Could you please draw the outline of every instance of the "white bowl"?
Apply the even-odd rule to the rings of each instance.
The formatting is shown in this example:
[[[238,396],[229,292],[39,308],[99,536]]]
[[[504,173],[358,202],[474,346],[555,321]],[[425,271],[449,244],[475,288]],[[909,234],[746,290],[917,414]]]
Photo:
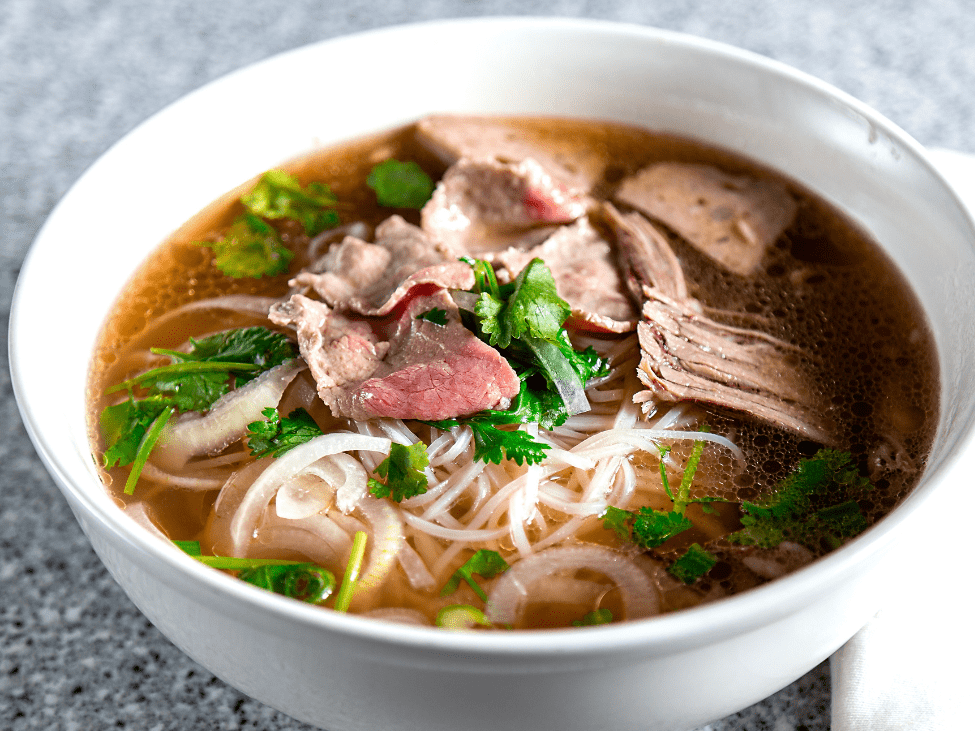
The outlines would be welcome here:
[[[917,143],[881,116],[830,86],[769,60],[719,44],[654,29],[591,21],[521,18],[439,22],[386,29],[320,43],[278,56],[213,82],[153,117],[113,147],[85,173],[45,223],[21,272],[11,317],[10,354],[14,388],[31,437],[101,559],[138,607],[179,647],[226,682],[299,719],[337,731],[352,729],[674,729],[692,728],[754,703],[800,676],[843,644],[878,609],[893,554],[903,546],[918,515],[957,473],[972,442],[975,316],[975,234],[970,219]],[[387,624],[309,607],[238,582],[166,547],[124,516],[101,487],[89,450],[85,421],[86,374],[95,338],[113,298],[147,252],[207,203],[260,172],[326,143],[347,139],[440,111],[566,115],[623,121],[710,141],[780,170],[837,204],[875,237],[904,272],[928,315],[940,353],[942,416],[923,484],[891,515],[845,547],[786,578],[718,603],[654,619],[585,630],[467,634]],[[56,357],[36,359],[40,323],[57,322]]]

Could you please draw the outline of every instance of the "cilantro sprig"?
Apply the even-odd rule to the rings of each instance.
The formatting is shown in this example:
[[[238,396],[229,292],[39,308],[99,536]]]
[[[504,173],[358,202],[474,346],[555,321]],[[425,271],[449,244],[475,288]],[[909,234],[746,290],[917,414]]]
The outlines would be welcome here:
[[[313,563],[274,559],[259,559],[203,555],[198,541],[173,541],[176,546],[202,563],[217,569],[237,571],[238,578],[266,590],[309,603],[323,603],[334,591],[336,582],[333,573]]]
[[[421,441],[408,446],[393,442],[389,454],[375,469],[375,474],[382,479],[368,478],[368,490],[377,498],[390,498],[397,502],[427,492],[428,483],[424,470],[429,464],[425,446]]]
[[[337,203],[337,199],[328,186],[320,182],[312,182],[303,188],[295,177],[281,170],[269,170],[263,174],[256,186],[241,198],[241,202],[251,214],[267,219],[292,219],[301,223],[309,237],[340,224],[339,217],[334,208]]]
[[[574,349],[563,324],[572,309],[557,295],[554,278],[541,259],[529,263],[512,283],[500,286],[492,265],[487,261],[464,258],[474,271],[475,286],[469,293],[477,296],[466,324],[483,340],[499,350],[521,379],[520,391],[507,410],[485,410],[463,418],[428,422],[436,428],[448,429],[463,423],[473,430],[475,445],[475,460],[498,463],[508,458],[519,464],[536,464],[542,461],[549,446],[523,431],[503,428],[515,424],[536,423],[549,429],[562,424],[570,415],[589,409],[584,390],[587,382],[608,373],[608,364],[590,347],[582,351]]]
[[[414,161],[400,161],[393,159],[387,159],[373,167],[366,181],[368,187],[375,191],[379,204],[383,206],[419,209],[430,199],[435,186],[429,175]]]
[[[266,420],[253,422],[248,425],[248,445],[251,455],[258,458],[266,456],[280,457],[291,449],[307,442],[323,434],[317,424],[304,408],[297,408],[283,419],[275,408],[269,407],[261,411]]]
[[[755,501],[742,503],[742,529],[728,536],[728,540],[734,543],[769,548],[777,546],[784,540],[794,541],[815,550],[819,549],[821,541],[831,548],[839,546],[844,539],[855,536],[867,527],[867,522],[861,511],[857,500],[874,487],[868,479],[860,475],[849,452],[821,448],[812,458],[801,459],[794,471],[779,483],[771,493]]]
[[[461,566],[452,575],[441,591],[441,596],[447,596],[455,592],[459,588],[461,581],[466,582],[483,601],[487,603],[488,597],[485,591],[474,579],[474,575],[489,579],[501,574],[508,569],[509,565],[501,555],[494,550],[483,549],[476,552]]]
[[[303,188],[295,177],[281,170],[271,170],[264,173],[254,188],[239,199],[246,211],[237,218],[218,240],[195,242],[214,251],[214,265],[226,275],[235,278],[273,276],[287,272],[294,254],[284,243],[279,232],[268,221],[282,219],[292,219],[301,223],[307,235],[312,236],[339,224],[339,216],[334,209],[337,201],[328,186],[316,181]]]
[[[151,352],[168,357],[172,362],[168,365],[152,369],[107,389],[107,394],[128,390],[128,398],[120,403],[105,408],[100,415],[100,424],[106,447],[103,457],[104,468],[132,465],[124,490],[131,495],[143,467],[170,417],[179,412],[206,411],[222,396],[242,383],[251,380],[261,373],[296,356],[295,348],[285,335],[260,327],[252,327],[221,332],[201,339],[191,339],[189,352],[175,351],[156,348]]]

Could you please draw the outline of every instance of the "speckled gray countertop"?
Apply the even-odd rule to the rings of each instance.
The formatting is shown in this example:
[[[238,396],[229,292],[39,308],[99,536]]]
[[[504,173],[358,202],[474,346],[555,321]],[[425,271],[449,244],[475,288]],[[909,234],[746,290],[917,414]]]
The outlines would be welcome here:
[[[0,5],[0,314],[3,318],[0,378],[0,730],[123,729],[139,731],[251,729],[296,731],[308,728],[228,687],[178,651],[143,618],[101,566],[27,438],[16,409],[7,364],[7,321],[16,277],[30,243],[58,199],[102,152],[145,118],[186,93],[223,74],[286,49],[357,30],[417,20],[476,15],[554,14],[628,21],[687,32],[734,44],[783,61],[832,83],[880,110],[923,143],[974,152],[975,70],[975,7],[966,0],[889,0],[855,3],[844,0],[553,0],[349,0],[331,3],[308,0],[219,1],[204,4],[191,0],[1,0]],[[761,703],[707,727],[712,731],[823,731],[829,728],[830,677],[827,663]]]

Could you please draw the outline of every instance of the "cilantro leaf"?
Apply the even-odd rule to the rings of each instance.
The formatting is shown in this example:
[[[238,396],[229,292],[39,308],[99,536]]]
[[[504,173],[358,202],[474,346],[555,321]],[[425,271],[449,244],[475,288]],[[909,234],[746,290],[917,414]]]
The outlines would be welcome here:
[[[421,209],[430,198],[434,189],[434,184],[431,179],[416,162],[388,159],[373,167],[366,181],[367,185],[376,192],[378,202],[381,206]]]
[[[671,574],[686,584],[692,584],[707,573],[718,561],[717,557],[706,550],[694,542],[687,551],[667,569]]]
[[[339,225],[339,218],[334,208],[338,200],[324,183],[313,182],[303,189],[297,178],[281,170],[268,170],[261,178],[255,187],[241,198],[241,202],[251,214],[267,219],[292,219],[301,223],[309,237]]]
[[[199,541],[172,541],[176,546],[202,563],[217,569],[238,571],[238,578],[261,588],[292,598],[311,603],[321,603],[331,595],[335,587],[335,579],[332,573],[314,563],[275,559],[258,559],[203,555]]]
[[[294,253],[285,246],[276,230],[259,217],[250,213],[245,213],[234,221],[221,238],[215,241],[202,241],[194,243],[211,249],[214,254],[214,263],[221,272],[233,278],[272,276],[286,272]]]
[[[268,407],[262,411],[266,421],[258,421],[248,424],[248,436],[247,440],[251,455],[258,458],[270,455],[274,457],[279,457],[291,449],[307,442],[323,433],[307,411],[302,408],[295,409],[288,417],[281,418],[276,408]]]
[[[107,407],[100,414],[100,425],[103,436],[108,446],[103,455],[103,464],[106,470],[118,465],[130,465],[135,459],[140,445],[149,428],[169,403],[168,399],[148,399],[137,401],[132,397],[116,405]]]
[[[576,627],[593,626],[608,624],[614,620],[612,612],[607,608],[599,608],[588,613],[578,620],[573,620],[572,625]]]
[[[384,483],[372,477],[368,480],[369,490],[377,498],[389,497],[397,502],[426,492],[428,484],[423,469],[430,465],[425,446],[421,441],[409,446],[396,443],[391,444],[390,455],[376,467],[375,474],[386,481]]]
[[[571,312],[571,308],[557,293],[554,278],[541,259],[535,258],[519,274],[513,283],[513,290],[503,303],[490,292],[482,292],[475,306],[475,313],[480,319],[480,328],[489,336],[488,343],[502,349],[509,347],[512,340],[528,335],[552,342],[557,341],[562,324]]]
[[[334,574],[313,563],[306,562],[287,565],[264,565],[241,570],[237,578],[261,588],[301,601],[318,604],[325,601],[333,592],[336,584]]]
[[[635,511],[628,511],[610,506],[601,515],[604,527],[617,533],[620,537],[648,550],[659,546],[669,539],[693,527],[691,521],[681,513],[674,511],[662,511],[644,506]]]
[[[786,540],[797,542],[816,550],[824,540],[831,548],[839,545],[843,538],[853,537],[866,528],[866,520],[855,500],[873,487],[868,479],[860,475],[852,461],[850,453],[824,448],[811,458],[801,460],[793,472],[779,483],[771,493],[756,501],[742,503],[742,528],[726,537],[733,543],[771,548]]]
[[[283,334],[263,327],[255,326],[224,331],[199,339],[190,338],[191,348],[189,352],[153,350],[153,352],[168,354],[176,363],[185,362],[206,362],[249,363],[259,367],[262,372],[296,357],[295,345]],[[257,374],[240,373],[237,378],[242,382],[253,379]]]
[[[105,408],[99,418],[102,434],[107,444],[102,461],[106,468],[133,464],[125,489],[129,494],[166,422],[174,412],[205,411],[232,387],[294,357],[297,352],[286,336],[258,326],[223,332],[198,340],[192,339],[189,353],[155,348],[151,352],[169,357],[174,363],[153,369],[107,389],[107,394],[122,390],[129,390],[129,399]],[[144,398],[136,399],[133,392],[137,387],[147,392]]]
[[[446,326],[448,322],[447,313],[444,309],[436,307],[417,315],[417,319],[425,320],[441,326]]]
[[[445,585],[441,591],[441,596],[447,596],[455,592],[459,587],[461,581],[468,583],[475,592],[483,601],[487,602],[487,594],[473,578],[475,574],[488,579],[496,576],[508,569],[509,565],[500,554],[493,550],[483,549],[473,554],[470,559],[457,569]]]

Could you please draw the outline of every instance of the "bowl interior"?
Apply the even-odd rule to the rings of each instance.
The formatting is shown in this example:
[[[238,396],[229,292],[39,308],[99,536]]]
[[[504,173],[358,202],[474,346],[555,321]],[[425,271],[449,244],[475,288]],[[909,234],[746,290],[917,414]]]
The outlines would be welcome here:
[[[88,363],[98,331],[118,291],[148,252],[207,203],[264,170],[323,145],[398,125],[432,112],[453,112],[560,115],[617,120],[706,140],[780,170],[841,207],[879,241],[908,278],[930,319],[940,354],[943,413],[925,484],[905,503],[903,513],[937,487],[938,478],[969,442],[975,402],[975,356],[968,344],[975,341],[975,237],[969,217],[916,143],[879,115],[824,84],[768,60],[718,44],[651,29],[588,21],[513,19],[438,22],[376,31],[305,47],[242,70],[206,86],[156,115],[114,146],[85,173],[44,225],[21,272],[11,318],[11,365],[18,402],[36,448],[77,512],[106,525],[156,562],[176,561],[124,519],[99,484],[89,450],[85,418]],[[856,560],[846,548],[785,581],[696,612],[642,624],[646,637],[698,633],[705,622],[723,626],[756,612],[787,611],[824,580]],[[886,541],[901,519],[896,513],[856,542],[860,552]],[[58,358],[40,357],[41,323],[58,322]],[[432,70],[407,84],[392,79],[391,59],[410,58],[412,68]],[[357,623],[287,608],[305,621],[325,623],[349,632],[371,632]],[[205,571],[189,572],[189,580],[219,592],[235,591]],[[442,642],[475,647],[485,638],[449,638]],[[387,636],[412,642],[417,635],[398,629]],[[265,604],[276,612],[286,605],[272,597]],[[519,643],[550,642],[516,637],[503,642]],[[262,104],[252,105],[254,89],[260,89]],[[589,633],[576,633],[581,648]]]

